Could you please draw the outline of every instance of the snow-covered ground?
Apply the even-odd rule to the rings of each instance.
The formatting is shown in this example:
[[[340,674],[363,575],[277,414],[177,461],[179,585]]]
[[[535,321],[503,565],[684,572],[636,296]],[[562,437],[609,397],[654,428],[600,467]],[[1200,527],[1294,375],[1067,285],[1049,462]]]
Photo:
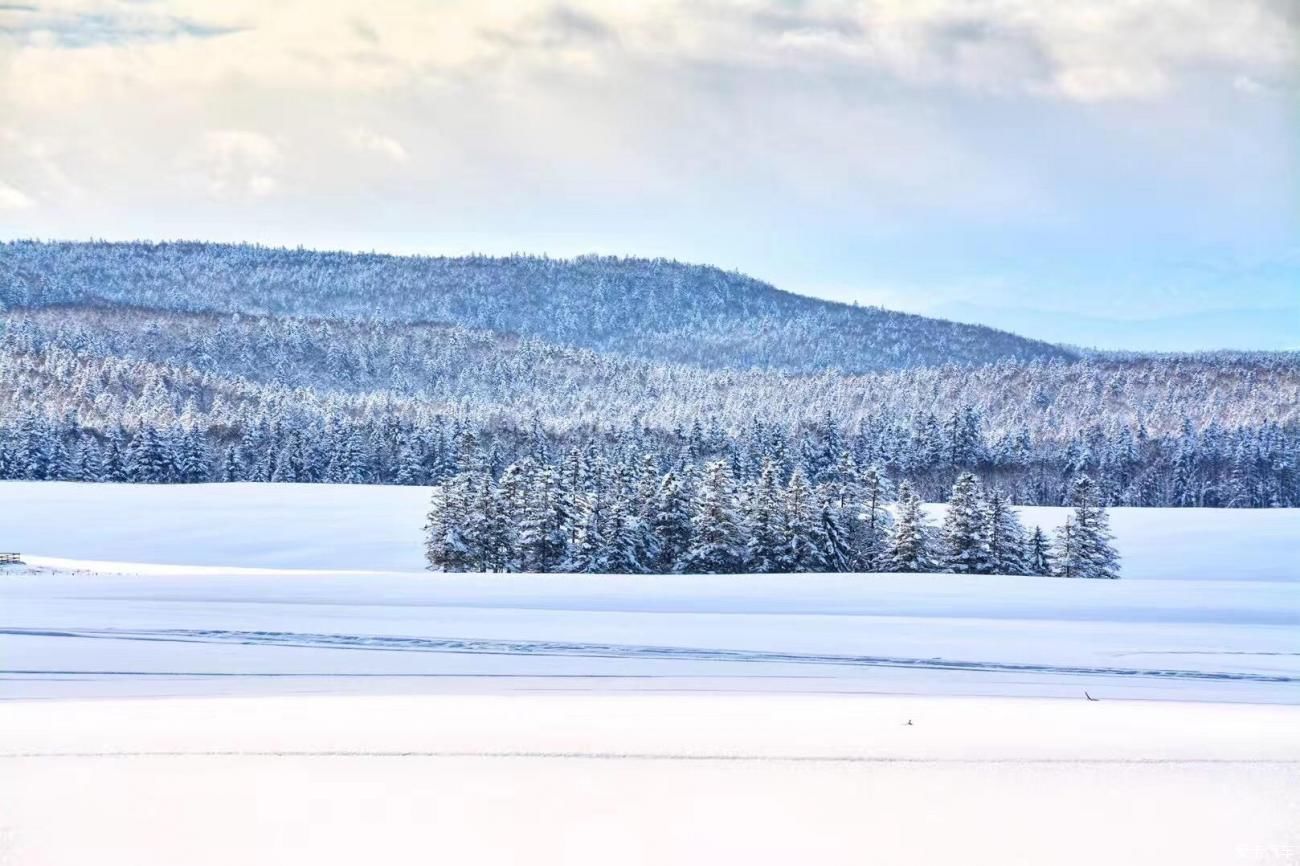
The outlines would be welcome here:
[[[350,485],[246,484],[169,486],[0,481],[0,549],[42,556],[121,562],[272,568],[383,571],[424,569],[421,531],[429,499],[428,488]],[[1227,579],[1300,581],[1300,510],[1168,509],[1119,508],[1110,511],[1126,579]],[[1019,509],[1024,524],[1052,529],[1064,522],[1065,508],[1028,507]],[[943,506],[931,506],[931,514],[940,515]]]
[[[421,489],[274,485],[147,487],[0,482],[0,550],[19,550],[30,566],[0,570],[0,831],[0,863],[189,864],[278,861],[324,863],[420,859],[478,863],[745,862],[1290,864],[1300,862],[1300,513],[1293,511],[1114,510],[1123,581],[933,575],[717,576],[434,575],[420,570],[420,530],[427,492]],[[1024,509],[1026,523],[1059,524],[1062,509]]]
[[[442,575],[420,571],[420,527],[428,491],[413,488],[306,485],[123,486],[7,482],[0,485],[5,518],[0,549],[18,549],[35,569],[3,578],[0,642],[9,697],[275,693],[653,689],[1073,696],[1300,703],[1300,513],[1293,511],[1115,510],[1113,520],[1126,571],[1121,581],[937,575],[623,576],[535,575]],[[1025,509],[1027,521],[1055,525],[1065,517],[1062,509]]]
[[[13,863],[128,866],[278,863],[657,864],[1031,864],[1220,866],[1295,863],[1300,846],[1300,753],[1293,707],[1068,700],[776,695],[636,695],[393,696],[0,703],[0,845]]]

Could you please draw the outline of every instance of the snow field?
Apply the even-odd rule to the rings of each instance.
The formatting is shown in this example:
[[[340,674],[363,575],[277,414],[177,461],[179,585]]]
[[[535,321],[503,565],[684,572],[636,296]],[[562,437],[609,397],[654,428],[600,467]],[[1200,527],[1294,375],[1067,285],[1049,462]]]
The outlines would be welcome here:
[[[275,862],[338,864],[421,861],[490,864],[818,863],[1251,866],[1300,863],[1300,540],[1296,512],[1113,511],[1126,580],[1112,581],[934,575],[603,576],[573,575],[436,575],[419,570],[425,489],[263,485],[148,486],[0,483],[0,549],[18,549],[31,566],[0,572],[0,864],[161,866]],[[1057,525],[1062,509],[1023,509],[1026,524]]]
[[[0,481],[0,511],[4,516],[0,547],[36,556],[114,562],[289,569],[408,571],[424,569],[422,529],[429,502],[429,488],[395,486],[286,484],[135,485]],[[1118,508],[1109,510],[1125,579],[1300,580],[1300,509],[1158,509]],[[1068,508],[1025,507],[1017,509],[1026,528],[1054,529],[1064,522]],[[936,524],[943,506],[928,506]]]
[[[1119,581],[1074,581],[1033,577],[918,575],[600,576],[585,575],[443,575],[420,571],[419,530],[427,491],[417,488],[313,485],[130,486],[9,482],[0,485],[7,542],[37,568],[5,576],[0,590],[6,613],[0,632],[8,694],[15,697],[241,694],[649,689],[1076,696],[1087,690],[1105,697],[1300,703],[1300,580],[1300,536],[1294,511],[1115,510],[1114,522],[1128,577]],[[1025,509],[1027,522],[1059,523],[1065,509]]]
[[[713,863],[1068,864],[1278,864],[1292,862],[1300,837],[1295,810],[1300,764],[1293,708],[1060,700],[773,696],[525,696],[317,697],[0,704],[0,725],[8,732],[0,762],[0,824],[11,863],[93,862],[137,866],[285,861],[324,864],[388,861],[597,864]]]

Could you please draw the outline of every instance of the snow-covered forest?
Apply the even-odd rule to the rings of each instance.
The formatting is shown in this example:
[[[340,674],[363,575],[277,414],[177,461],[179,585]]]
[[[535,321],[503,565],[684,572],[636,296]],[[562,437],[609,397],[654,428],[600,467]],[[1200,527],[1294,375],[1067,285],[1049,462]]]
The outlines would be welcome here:
[[[522,459],[558,470],[576,454],[622,471],[650,460],[661,475],[721,459],[741,485],[752,482],[770,460],[784,483],[798,471],[816,484],[829,480],[827,466],[876,467],[929,501],[944,501],[959,473],[974,471],[1019,504],[1063,505],[1080,474],[1095,479],[1105,505],[1265,507],[1300,505],[1300,354],[1224,353],[1170,356],[1106,355],[1046,346],[992,330],[800,298],[735,274],[663,261],[587,258],[572,262],[533,258],[424,259],[197,244],[50,244],[19,242],[0,249],[0,478],[146,482],[263,481],[436,484],[483,464],[493,479]]]
[[[1002,489],[985,489],[973,473],[962,473],[954,484],[942,526],[930,526],[919,497],[906,481],[895,489],[878,469],[837,466],[818,484],[797,467],[787,479],[769,458],[754,479],[738,484],[727,461],[717,460],[660,475],[656,461],[648,458],[636,473],[578,459],[558,469],[528,461],[512,464],[495,480],[485,467],[456,474],[435,489],[426,527],[429,568],[445,571],[626,574],[663,573],[943,572],[957,574],[1045,575],[1081,578],[1118,578],[1119,564],[1104,509],[1098,506],[1096,484],[1085,475],[1076,478],[1070,495],[1075,512],[1051,537],[1038,525],[1028,532]]]
[[[860,371],[939,364],[1074,357],[1069,350],[992,329],[877,309],[842,305],[792,294],[740,274],[672,261],[588,256],[566,261],[533,256],[444,258],[342,253],[200,243],[59,243],[15,242],[0,244],[0,303],[12,306],[107,305],[192,312],[257,314],[390,323],[438,323],[529,336],[552,342],[641,357],[723,368],[763,367],[807,372],[831,368]]]

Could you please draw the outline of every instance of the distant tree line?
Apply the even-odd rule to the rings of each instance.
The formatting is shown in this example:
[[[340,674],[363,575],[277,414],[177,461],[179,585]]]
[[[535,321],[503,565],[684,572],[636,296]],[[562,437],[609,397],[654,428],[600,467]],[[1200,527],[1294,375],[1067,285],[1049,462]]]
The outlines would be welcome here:
[[[577,452],[559,465],[543,465],[527,459],[510,465],[496,478],[484,466],[457,473],[435,488],[427,521],[426,554],[430,569],[457,572],[665,573],[948,572],[960,574],[1051,575],[1076,578],[1118,578],[1119,561],[1095,484],[1087,475],[1076,478],[1072,491],[1073,512],[1051,537],[1039,526],[1027,532],[1003,490],[985,489],[975,475],[963,472],[954,483],[942,525],[932,526],[911,484],[893,486],[878,467],[842,467],[836,478],[815,484],[799,466],[786,477],[772,459],[765,460],[756,477],[739,482],[727,460],[688,463],[663,474],[650,454],[637,465],[612,465]]]
[[[736,435],[711,422],[665,432],[642,427],[554,432],[538,421],[519,427],[507,422],[483,425],[438,417],[425,426],[390,417],[379,422],[321,421],[295,413],[249,419],[236,426],[203,425],[195,421],[98,429],[80,425],[74,416],[52,421],[32,411],[0,429],[0,479],[63,480],[146,483],[265,482],[436,485],[464,472],[481,470],[496,482],[509,466],[528,459],[534,465],[558,467],[576,458],[622,468],[650,460],[660,474],[721,460],[738,483],[750,484],[770,462],[783,484],[798,471],[814,485],[845,483],[862,467],[875,467],[892,478],[906,481],[924,501],[945,501],[958,475],[974,471],[1018,505],[1067,505],[1077,478],[1085,475],[1094,481],[1097,501],[1104,506],[1300,507],[1300,434],[1277,425],[1196,432],[1189,425],[1177,436],[1150,437],[1120,429],[1090,428],[1060,446],[1034,445],[1027,435],[987,437],[978,411],[965,406],[941,421],[929,413],[903,423],[882,417],[847,430],[830,416],[794,431],[758,420]]]

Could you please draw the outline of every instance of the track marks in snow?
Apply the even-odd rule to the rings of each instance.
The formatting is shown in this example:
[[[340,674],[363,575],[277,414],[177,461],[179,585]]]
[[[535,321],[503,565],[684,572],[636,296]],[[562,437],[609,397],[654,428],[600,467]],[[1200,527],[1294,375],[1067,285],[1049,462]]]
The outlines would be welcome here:
[[[224,644],[326,649],[520,656],[541,656],[814,665],[845,667],[872,667],[971,672],[1051,674],[1172,680],[1242,681],[1261,683],[1300,683],[1300,677],[1270,674],[1180,669],[1058,665],[923,658],[634,645],[574,642],[449,638],[197,629],[44,629],[12,628],[0,630],[2,636]]]
[[[540,751],[493,751],[335,750],[162,750],[19,752],[0,753],[0,759],[219,758],[394,758],[552,760],[727,763],[891,764],[980,766],[991,765],[1064,765],[1191,766],[1208,765],[1283,766],[1300,765],[1300,760],[1236,758],[1154,758],[1146,757],[1098,758],[1079,757],[1057,758],[952,758],[863,755],[757,754],[709,753]]]

